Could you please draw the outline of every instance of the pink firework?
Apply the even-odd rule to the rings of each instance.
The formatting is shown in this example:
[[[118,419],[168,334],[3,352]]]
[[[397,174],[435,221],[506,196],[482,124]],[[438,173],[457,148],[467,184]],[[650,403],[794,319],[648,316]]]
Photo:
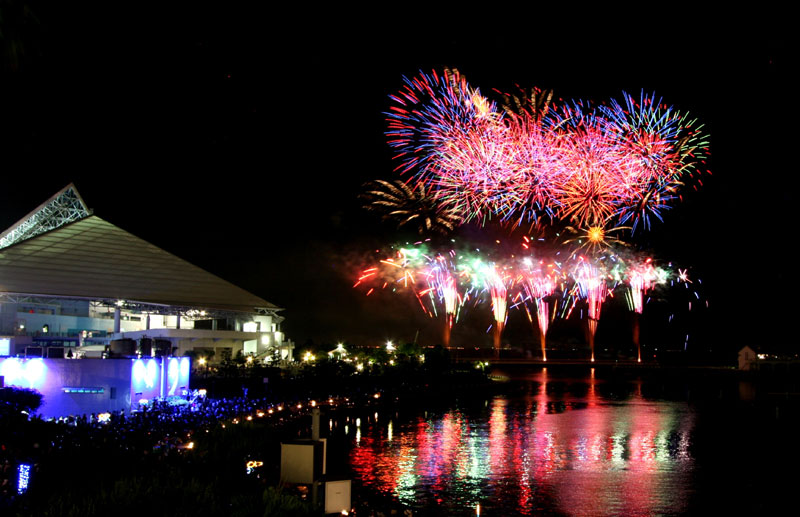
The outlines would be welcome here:
[[[591,361],[595,362],[594,351],[594,339],[601,312],[602,305],[608,293],[606,282],[606,276],[595,265],[588,263],[583,257],[579,257],[579,262],[573,273],[573,277],[580,296],[586,300],[588,305],[588,321],[589,337],[591,353]]]
[[[515,166],[514,157],[516,149],[513,143],[503,136],[503,131],[488,128],[484,131],[475,132],[450,139],[441,147],[438,154],[439,158],[434,168],[436,172],[435,179],[431,181],[441,207],[465,215],[465,219],[475,218],[482,220],[495,214],[502,214],[509,207],[527,203],[526,192],[519,187],[526,184],[526,179]]]
[[[444,307],[444,316],[445,320],[443,336],[444,346],[449,346],[450,342],[450,335],[461,303],[461,298],[459,294],[457,281],[449,269],[447,259],[443,256],[439,254],[433,262],[431,267],[426,274],[427,281],[433,288]]]
[[[643,295],[652,288],[659,279],[658,271],[652,266],[652,259],[648,258],[643,263],[629,267],[626,273],[626,280],[629,287],[629,303],[634,312],[633,331],[633,340],[637,348],[637,361],[641,363],[640,322],[640,316],[643,311]]]
[[[502,333],[507,313],[507,289],[506,285],[507,277],[503,273],[498,271],[496,266],[492,265],[489,270],[486,279],[492,303],[492,310],[495,322],[495,332],[494,341],[495,353],[499,354]]]
[[[555,274],[555,264],[545,265],[541,260],[536,265],[530,260],[526,260],[525,263],[528,268],[524,275],[524,283],[523,285],[529,299],[533,299],[536,305],[537,317],[538,322],[542,355],[543,361],[547,361],[545,343],[546,345],[546,335],[549,327],[550,317],[550,305],[547,298],[553,294],[556,287]]]
[[[658,276],[656,271],[652,264],[652,259],[648,258],[643,264],[631,267],[627,271],[627,282],[630,289],[632,306],[634,311],[638,314],[642,314],[643,310],[643,294],[652,288],[657,280]]]
[[[475,219],[484,222],[493,216],[517,224],[544,216],[581,227],[629,224],[632,232],[641,223],[647,229],[651,216],[659,219],[672,202],[680,199],[678,192],[694,169],[705,163],[707,141],[698,123],[661,102],[654,94],[636,98],[624,93],[624,101],[597,106],[580,100],[559,107],[552,103],[552,93],[536,92],[518,97],[506,96],[505,111],[501,111],[456,71],[446,71],[443,75],[433,73],[406,80],[401,92],[391,96],[393,103],[387,116],[389,145],[395,149],[400,172],[414,174],[416,183],[424,183],[443,210],[454,211],[461,220]]]

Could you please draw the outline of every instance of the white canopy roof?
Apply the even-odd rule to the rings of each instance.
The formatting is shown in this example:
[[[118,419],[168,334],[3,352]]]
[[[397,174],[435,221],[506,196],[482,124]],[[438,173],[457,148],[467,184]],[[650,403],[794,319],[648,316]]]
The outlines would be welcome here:
[[[141,303],[248,312],[281,310],[276,306],[141,239],[94,215],[89,216],[0,249],[0,292],[41,296],[111,300],[116,299]]]

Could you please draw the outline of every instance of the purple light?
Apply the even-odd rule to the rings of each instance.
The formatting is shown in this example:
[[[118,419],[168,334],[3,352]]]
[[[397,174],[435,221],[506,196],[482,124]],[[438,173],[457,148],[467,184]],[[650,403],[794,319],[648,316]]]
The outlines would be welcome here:
[[[146,375],[144,380],[147,388],[154,388],[156,380],[158,376],[158,365],[155,359],[150,359],[147,363]]]
[[[38,388],[42,387],[46,380],[47,368],[43,360],[40,358],[22,360],[17,358],[7,358],[0,361],[0,373],[4,378],[7,385],[25,388]]]
[[[190,370],[190,361],[188,357],[183,357],[180,361],[180,375],[181,379],[185,379],[188,382]]]
[[[173,396],[176,394],[176,390],[178,386],[179,380],[180,367],[179,362],[177,358],[170,358],[168,364],[168,391],[167,396]]]
[[[46,367],[42,359],[38,358],[34,358],[34,359],[27,361],[25,365],[25,371],[24,375],[26,380],[29,382],[31,388],[42,383],[44,380],[46,373]]]
[[[162,364],[160,359],[149,358],[147,359],[135,359],[132,364],[131,377],[131,391],[132,395],[131,400],[134,406],[138,404],[140,398],[150,400],[163,396],[161,372],[162,372]]]
[[[5,378],[5,382],[9,385],[16,385],[17,379],[21,377],[22,367],[21,362],[15,358],[10,358],[3,360],[3,361],[0,367],[0,373]]]
[[[132,375],[134,383],[138,385],[144,382],[144,380],[146,373],[146,368],[144,362],[140,359],[134,360]]]

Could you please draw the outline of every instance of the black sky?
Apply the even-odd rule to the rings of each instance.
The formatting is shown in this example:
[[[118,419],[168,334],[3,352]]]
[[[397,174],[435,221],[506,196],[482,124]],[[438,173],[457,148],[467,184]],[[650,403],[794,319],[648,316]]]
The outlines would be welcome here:
[[[791,231],[798,183],[791,134],[795,113],[790,76],[797,68],[796,40],[784,27],[781,12],[734,13],[734,18],[640,14],[608,15],[517,11],[460,13],[459,20],[413,12],[315,11],[306,8],[251,11],[232,6],[208,8],[191,4],[159,10],[74,10],[26,2],[32,16],[3,5],[2,152],[3,181],[0,190],[0,227],[7,227],[67,183],[74,182],[90,207],[101,217],[286,309],[284,330],[294,341],[413,339],[416,330],[430,327],[411,300],[390,300],[380,311],[353,288],[352,259],[398,240],[397,233],[360,209],[356,197],[365,180],[393,177],[391,156],[383,135],[389,94],[401,88],[402,76],[453,66],[484,92],[534,86],[554,89],[557,97],[607,100],[623,92],[656,91],[665,101],[700,118],[711,135],[712,175],[703,178],[704,187],[671,213],[647,240],[658,256],[692,266],[703,279],[712,306],[707,334],[723,346],[745,340],[797,342],[788,325],[793,312]]]

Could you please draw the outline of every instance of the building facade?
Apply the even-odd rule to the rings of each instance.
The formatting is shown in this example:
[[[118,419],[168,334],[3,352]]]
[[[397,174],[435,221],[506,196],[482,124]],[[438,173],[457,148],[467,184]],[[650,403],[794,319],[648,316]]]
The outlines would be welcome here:
[[[260,361],[277,362],[292,360],[293,342],[286,340],[280,329],[282,309],[135,236],[94,215],[89,211],[73,185],[69,185],[0,235],[0,355],[60,358],[142,355],[203,356],[214,363],[241,353]]]

